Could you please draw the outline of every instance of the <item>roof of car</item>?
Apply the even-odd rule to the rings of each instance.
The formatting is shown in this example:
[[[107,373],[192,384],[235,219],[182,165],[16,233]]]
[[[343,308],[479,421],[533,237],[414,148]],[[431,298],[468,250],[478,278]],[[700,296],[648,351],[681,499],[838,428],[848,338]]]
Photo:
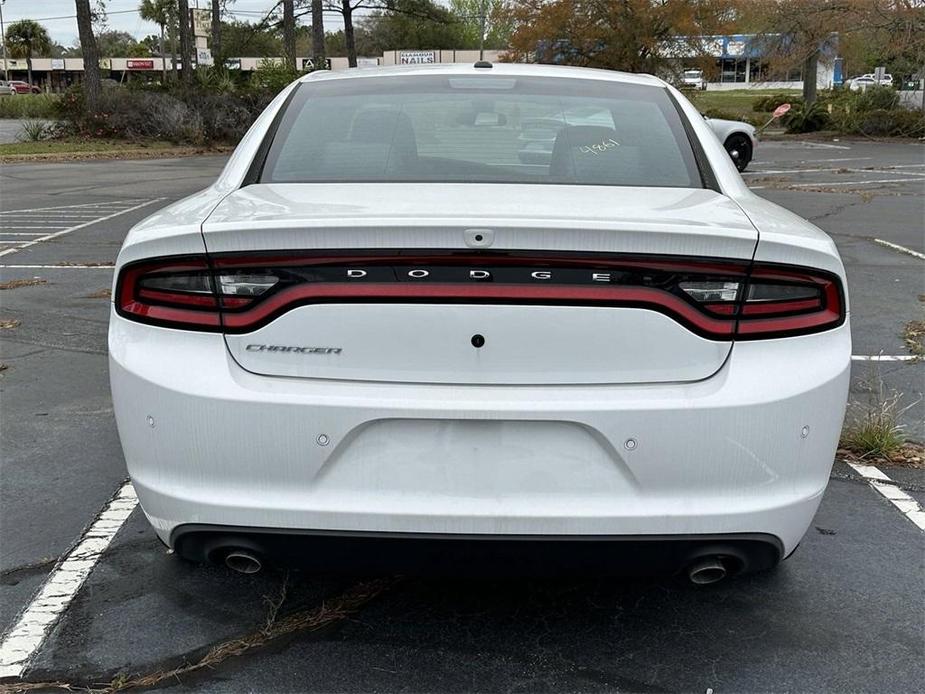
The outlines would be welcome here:
[[[598,69],[565,66],[513,63],[493,63],[491,68],[483,67],[475,67],[474,63],[438,63],[434,64],[403,65],[374,68],[361,68],[342,71],[319,70],[303,77],[301,81],[397,76],[420,75],[471,75],[476,74],[493,75],[589,79],[655,86],[665,86],[664,82],[653,75],[622,72]]]

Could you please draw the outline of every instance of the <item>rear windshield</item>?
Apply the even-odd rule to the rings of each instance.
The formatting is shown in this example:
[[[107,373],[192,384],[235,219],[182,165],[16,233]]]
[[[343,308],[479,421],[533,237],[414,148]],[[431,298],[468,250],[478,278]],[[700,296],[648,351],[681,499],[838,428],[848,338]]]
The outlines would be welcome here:
[[[261,174],[261,182],[488,182],[677,187],[704,187],[680,116],[666,89],[660,87],[568,78],[529,78],[482,74],[469,76],[420,75],[355,78],[307,82],[299,86],[283,114]]]

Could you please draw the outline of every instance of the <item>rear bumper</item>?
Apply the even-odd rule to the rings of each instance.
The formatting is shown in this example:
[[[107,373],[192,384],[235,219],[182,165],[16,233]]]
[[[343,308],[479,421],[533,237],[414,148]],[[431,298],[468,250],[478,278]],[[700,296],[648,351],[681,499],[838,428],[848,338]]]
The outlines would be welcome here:
[[[833,331],[803,337],[736,344],[725,366],[712,378],[694,383],[620,386],[458,386],[364,383],[260,377],[245,371],[229,358],[222,336],[142,326],[113,315],[110,330],[111,377],[116,416],[127,464],[144,511],[162,539],[170,544],[177,527],[192,524],[287,530],[499,536],[677,536],[758,533],[779,539],[784,556],[794,549],[810,523],[826,486],[843,418],[850,370],[850,335],[848,322]]]
[[[262,528],[225,527],[194,524],[179,526],[171,533],[171,544],[180,556],[196,562],[221,562],[229,549],[249,552],[263,561],[311,570],[361,572],[402,572],[410,570],[454,576],[483,573],[524,576],[611,572],[623,575],[663,575],[677,573],[703,557],[721,557],[730,574],[771,568],[783,558],[783,546],[776,537],[758,534],[635,536],[539,536],[459,535],[278,530]]]

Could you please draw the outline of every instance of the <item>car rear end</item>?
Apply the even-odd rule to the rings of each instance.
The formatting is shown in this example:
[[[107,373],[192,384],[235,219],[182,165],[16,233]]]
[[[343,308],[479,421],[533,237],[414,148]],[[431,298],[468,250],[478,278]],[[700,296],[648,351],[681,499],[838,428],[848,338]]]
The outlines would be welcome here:
[[[447,69],[307,80],[279,99],[246,139],[216,186],[151,218],[131,232],[119,259],[110,334],[113,397],[126,460],[145,513],[162,539],[188,558],[220,560],[231,554],[326,565],[335,557],[359,563],[417,545],[432,559],[475,544],[511,558],[538,542],[672,571],[714,561],[723,573],[771,566],[797,547],[826,485],[843,413],[850,353],[843,271],[829,242],[788,243],[787,218],[778,217],[764,255],[756,226],[741,204],[722,191],[684,104],[655,79],[601,80],[573,72],[536,76],[510,68],[492,73]],[[517,123],[561,122],[547,166],[523,163]],[[598,108],[591,125],[568,125],[564,111]],[[335,556],[341,540],[362,550]]]

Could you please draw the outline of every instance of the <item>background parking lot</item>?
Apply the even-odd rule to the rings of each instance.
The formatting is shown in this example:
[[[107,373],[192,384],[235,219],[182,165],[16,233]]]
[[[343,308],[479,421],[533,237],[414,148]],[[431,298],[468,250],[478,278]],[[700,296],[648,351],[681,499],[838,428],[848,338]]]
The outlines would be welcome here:
[[[664,581],[617,581],[600,577],[565,579],[355,578],[272,572],[250,577],[178,561],[160,545],[137,508],[113,529],[114,539],[102,555],[82,560],[93,570],[31,655],[24,674],[28,681],[96,685],[114,680],[210,691],[785,691],[920,691],[922,680],[925,534],[916,520],[925,496],[925,475],[921,469],[885,469],[891,481],[878,487],[849,465],[837,462],[822,506],[799,551],[776,572],[748,576],[698,592]],[[3,401],[3,478],[0,505],[0,631],[19,629],[38,589],[126,481],[108,390],[106,335],[113,264],[127,229],[154,210],[210,184],[225,161],[221,156],[198,158],[5,166],[0,217],[0,395]],[[852,400],[860,406],[874,387],[901,393],[904,425],[912,439],[925,440],[925,368],[903,340],[910,322],[925,320],[925,148],[916,143],[779,141],[763,142],[745,178],[757,193],[798,213],[832,234],[848,270],[854,350]],[[887,500],[893,489],[912,499],[915,508]],[[0,666],[16,659],[4,641]]]

